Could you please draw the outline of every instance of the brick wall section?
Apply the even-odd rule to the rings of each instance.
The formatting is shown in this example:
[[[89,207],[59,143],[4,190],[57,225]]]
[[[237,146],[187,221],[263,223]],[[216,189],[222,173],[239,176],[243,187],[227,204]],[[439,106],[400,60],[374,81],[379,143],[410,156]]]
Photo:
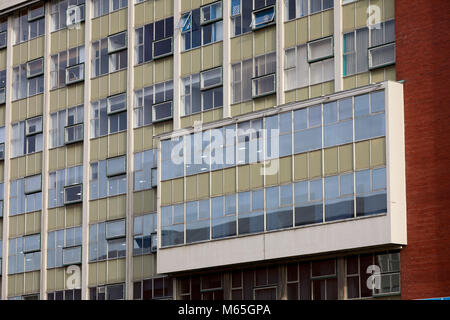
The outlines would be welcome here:
[[[396,60],[397,80],[404,80],[406,163],[407,219],[407,229],[408,245],[401,253],[401,263],[402,299],[415,299],[450,296],[450,94],[450,1],[434,0],[421,1],[395,0],[396,22]]]

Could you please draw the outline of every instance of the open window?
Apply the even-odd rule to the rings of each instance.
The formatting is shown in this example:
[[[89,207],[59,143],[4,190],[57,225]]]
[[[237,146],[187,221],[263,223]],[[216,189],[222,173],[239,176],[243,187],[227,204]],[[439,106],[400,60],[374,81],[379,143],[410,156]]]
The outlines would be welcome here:
[[[42,133],[42,116],[37,116],[39,117],[36,117],[29,119],[26,120],[26,135],[28,136],[37,134]]]
[[[65,143],[66,145],[74,143],[81,141],[83,141],[84,137],[84,127],[83,123],[77,123],[79,124],[70,125],[65,127]]]
[[[126,156],[122,156],[118,157],[107,159],[107,176],[110,177],[125,174],[126,172]]]
[[[169,38],[163,39],[156,41],[152,42],[153,49],[153,59],[156,59],[164,57],[172,54],[173,52],[173,38],[171,37]]]
[[[4,153],[5,145],[4,143],[0,143],[0,160],[4,160]]]
[[[39,192],[42,190],[42,181],[41,174],[37,174],[39,175],[30,176],[25,178],[24,193],[27,194],[31,194]]]
[[[173,115],[172,113],[173,109],[172,105],[172,101],[167,101],[162,103],[156,104],[152,106],[152,113],[153,123],[170,119],[172,119]]]
[[[125,219],[120,219],[122,220],[116,220],[107,222],[106,227],[106,239],[109,240],[114,239],[121,238],[125,237],[125,229],[126,231],[125,223]]]
[[[214,3],[203,6],[200,10],[201,15],[201,19],[200,21],[202,25],[214,22],[222,19],[222,1],[219,1]]]
[[[64,204],[70,204],[82,202],[82,184],[77,184],[75,185],[65,186],[64,189]]]
[[[45,10],[44,5],[40,4],[36,6],[29,9],[27,18],[29,22],[39,19],[44,17],[45,13]]]
[[[66,25],[69,27],[77,24],[85,20],[85,4],[84,4],[77,5],[69,5],[66,11]]]
[[[84,80],[84,63],[81,63],[76,65],[67,67],[66,70],[66,85],[79,82]]]
[[[126,93],[122,93],[117,95],[111,96],[107,98],[107,106],[108,114],[112,114],[124,111],[126,111],[127,105],[127,100]]]
[[[0,104],[4,104],[6,101],[6,88],[4,87],[0,87]]]
[[[77,264],[81,264],[82,251],[82,247],[81,246],[77,246],[75,247],[71,247],[63,248],[63,264],[64,266]]]
[[[119,33],[108,37],[108,53],[113,53],[127,48],[127,32],[125,31],[120,33]]]
[[[182,33],[186,32],[191,30],[192,22],[192,11],[188,13],[183,14],[177,25],[177,28],[181,30]]]
[[[254,30],[271,25],[275,23],[275,6],[271,6],[261,9],[252,11],[252,21],[250,27]]]
[[[23,239],[23,253],[28,253],[40,251],[41,247],[41,242],[40,244],[41,238],[40,234],[33,234],[35,235],[24,236]]]
[[[27,78],[31,78],[42,75],[44,72],[44,61],[43,57],[41,58],[40,58],[27,62]]]
[[[2,31],[4,32],[0,32],[0,49],[6,48],[7,44],[7,31]]]
[[[386,44],[374,47],[368,49],[369,63],[369,69],[374,69],[384,67],[390,65],[395,64],[395,42]]]
[[[307,46],[308,62],[312,63],[330,58],[334,56],[333,37],[328,37],[326,38],[320,39],[308,42]]]
[[[274,52],[263,55],[254,58],[254,76],[252,79],[252,98],[261,97],[266,95],[273,94],[276,90],[276,56],[275,52]]]
[[[212,69],[201,72],[200,76],[201,84],[201,89],[204,90],[216,87],[222,85],[222,80],[223,82],[222,75],[222,67]]]

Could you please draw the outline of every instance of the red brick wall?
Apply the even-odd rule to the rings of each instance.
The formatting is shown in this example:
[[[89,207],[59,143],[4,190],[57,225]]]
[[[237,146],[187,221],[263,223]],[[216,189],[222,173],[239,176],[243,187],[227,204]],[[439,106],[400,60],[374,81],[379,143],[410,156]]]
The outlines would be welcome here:
[[[404,80],[406,165],[407,217],[407,236],[408,244],[401,254],[401,263],[402,299],[412,299],[450,296],[450,94],[450,1],[434,0],[421,1],[395,0],[396,22],[396,60],[397,80]]]

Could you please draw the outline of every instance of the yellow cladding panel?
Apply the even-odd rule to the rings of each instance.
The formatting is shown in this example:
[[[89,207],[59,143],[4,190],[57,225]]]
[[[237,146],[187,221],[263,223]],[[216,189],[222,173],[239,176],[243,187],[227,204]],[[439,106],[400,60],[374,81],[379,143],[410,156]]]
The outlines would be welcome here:
[[[155,255],[144,255],[143,258],[143,277],[146,278],[152,277],[156,275],[155,264]]]
[[[224,169],[224,192],[225,194],[234,193],[236,192],[236,168],[232,167],[234,168],[230,168]]]
[[[198,199],[207,198],[210,196],[210,182],[209,173],[198,174]]]
[[[250,169],[249,165],[245,165],[237,167],[238,173],[237,172],[238,182],[238,192],[245,191],[249,190],[250,184]]]
[[[358,28],[366,26],[368,17],[369,17],[367,12],[369,4],[369,0],[362,0],[357,2],[356,3],[356,11],[355,15],[356,21],[356,28]]]
[[[275,185],[279,183],[278,179],[279,177],[279,169],[280,163],[279,159],[275,159],[265,163],[265,185]]]
[[[338,170],[338,147],[333,147],[335,148],[329,148],[324,150],[324,174],[327,175],[332,175],[337,174]]]
[[[211,195],[213,196],[217,196],[223,194],[223,172],[222,170],[218,170],[216,171],[212,171],[211,174]]]
[[[386,20],[393,19],[395,16],[395,5],[394,1],[396,0],[384,0],[384,19]]]
[[[159,20],[163,18],[164,14],[164,0],[156,0],[155,2],[154,0],[155,8],[155,20]]]
[[[107,218],[109,219],[113,219],[122,218],[126,216],[126,195],[118,195],[120,196],[110,197],[108,199],[108,214]]]
[[[231,39],[231,49],[232,47],[231,54],[231,61],[233,62],[240,61],[241,59],[241,38],[243,37],[236,37]],[[182,56],[183,58],[183,53]],[[183,69],[183,66],[182,67]]]
[[[179,178],[171,181],[172,183],[172,202],[175,203],[179,202],[183,202],[184,198],[184,180],[183,178]]]
[[[255,189],[258,188],[263,187],[264,183],[264,167],[262,163],[255,163],[250,165],[251,171],[251,189]]]
[[[370,162],[370,141],[362,141],[364,142],[359,142],[355,144],[355,157],[356,161],[355,166],[356,170],[366,169],[369,168]]]
[[[318,39],[322,37],[322,13],[318,13],[310,16],[310,29],[309,40],[313,40]]]
[[[347,77],[343,78],[343,84],[344,90],[347,90],[352,89],[356,87],[356,76],[349,76],[351,77]]]
[[[371,141],[371,149],[370,153],[371,157],[371,164],[370,162],[371,167],[383,165],[387,164],[386,163],[386,147],[385,138],[383,137],[384,138],[380,138],[372,140]]]
[[[197,73],[201,71],[201,48],[196,49],[191,51],[192,57],[191,64],[191,72],[193,73]]]
[[[1,50],[0,53],[0,70],[2,70],[6,69],[6,54],[7,50]]]
[[[352,30],[355,28],[355,5],[353,2],[352,4],[346,5],[342,7],[342,17],[343,31],[347,31]]]
[[[279,169],[280,173],[280,183],[292,182],[292,158],[293,157],[289,156],[280,159],[280,165]]]
[[[133,280],[138,280],[142,279],[143,275],[143,256],[135,256],[131,259],[133,259]]]
[[[187,52],[181,53],[181,74],[182,76],[187,75],[191,73],[191,51]]]
[[[285,48],[289,48],[295,45],[296,43],[296,32],[295,34],[296,28],[296,21],[294,20],[295,21],[291,21],[284,24],[285,44]]]
[[[202,62],[202,70],[204,70],[209,69],[213,67],[213,46],[212,44],[207,46],[202,47],[202,55],[203,53]]]
[[[223,42],[221,42],[213,44],[214,51],[213,54],[213,66],[215,67],[219,66],[223,64]]]
[[[186,195],[186,199],[187,201],[196,200],[197,198],[197,177],[195,174],[194,176],[190,176],[186,177],[185,185]]]
[[[5,106],[0,106],[0,126],[5,126]]]
[[[276,50],[276,28],[277,27],[273,26],[272,27],[265,29],[265,52],[268,53]]]
[[[148,23],[154,21],[154,1],[149,1],[145,2],[145,22]],[[135,13],[137,13],[137,8],[135,8]]]
[[[322,31],[322,37],[330,36],[333,35],[334,31],[334,11],[332,10],[328,10],[323,12],[322,17],[323,28]]]
[[[254,45],[255,55],[257,56],[263,54],[265,51],[265,31],[266,30],[262,29],[254,32]]]
[[[344,172],[353,170],[353,147],[352,143],[347,145],[339,146],[339,172]]]
[[[315,85],[314,85],[310,87],[311,93],[311,98],[313,98],[317,97],[322,96],[322,83],[319,84]]]
[[[241,56],[242,60],[248,59],[253,57],[254,52],[253,51],[253,37],[252,33],[245,35],[240,37],[242,42],[241,43]]]
[[[309,178],[319,177],[322,176],[322,151],[320,150],[318,151],[311,152],[308,154],[309,158],[309,166],[308,164],[309,170]]]
[[[165,70],[164,60],[166,59],[161,59],[163,60],[158,60],[154,62],[154,66],[155,72],[154,79],[156,83],[159,83],[164,81],[164,74]]]

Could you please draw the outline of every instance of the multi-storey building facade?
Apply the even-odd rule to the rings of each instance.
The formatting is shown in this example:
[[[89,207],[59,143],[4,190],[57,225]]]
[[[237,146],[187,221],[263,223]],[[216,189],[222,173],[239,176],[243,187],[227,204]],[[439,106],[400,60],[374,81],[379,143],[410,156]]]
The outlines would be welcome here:
[[[96,300],[113,299],[299,299],[424,298],[448,295],[449,277],[429,280],[417,261],[424,251],[445,250],[448,238],[442,227],[447,218],[434,225],[443,242],[430,240],[431,234],[420,236],[418,211],[425,210],[427,222],[439,218],[444,207],[437,203],[432,211],[417,195],[416,169],[427,161],[413,154],[418,115],[412,106],[419,100],[433,112],[439,104],[425,91],[416,101],[417,80],[408,55],[412,49],[405,38],[418,36],[407,20],[405,0],[129,0],[76,0],[12,1],[0,3],[0,202],[0,278],[2,299]],[[429,253],[433,268],[447,268],[448,257],[439,259]],[[429,161],[433,175],[442,164],[433,156]],[[442,9],[426,15],[439,18],[449,7],[441,3]],[[438,125],[439,120],[430,120],[428,126]],[[417,146],[426,151],[426,140]]]

